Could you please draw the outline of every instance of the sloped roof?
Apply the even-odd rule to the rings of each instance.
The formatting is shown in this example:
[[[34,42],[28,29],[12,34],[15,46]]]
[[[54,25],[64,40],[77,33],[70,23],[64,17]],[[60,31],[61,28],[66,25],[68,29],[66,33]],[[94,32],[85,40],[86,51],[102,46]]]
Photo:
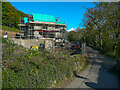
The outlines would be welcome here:
[[[24,23],[27,23],[28,21],[28,17],[24,17]],[[30,20],[29,22],[31,22]]]
[[[56,24],[64,24],[64,22],[62,22],[56,21],[55,17],[51,15],[38,14],[32,13],[33,17],[34,22],[35,21],[44,22],[54,22]],[[24,18],[24,23],[25,23],[29,22],[26,20],[29,18],[25,17]]]
[[[51,22],[55,22],[56,21],[54,16],[41,14],[34,14],[33,12],[32,16],[33,14],[33,20],[36,21]]]

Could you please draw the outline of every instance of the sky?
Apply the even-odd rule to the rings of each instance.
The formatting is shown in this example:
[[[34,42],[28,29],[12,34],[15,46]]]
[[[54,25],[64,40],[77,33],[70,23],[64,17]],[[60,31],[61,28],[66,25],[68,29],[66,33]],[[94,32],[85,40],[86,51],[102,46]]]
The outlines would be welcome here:
[[[52,15],[56,17],[59,17],[60,20],[65,22],[67,26],[67,30],[73,30],[79,26],[79,25],[84,23],[82,21],[85,11],[86,13],[86,9],[84,8],[89,8],[94,7],[94,6],[93,2],[10,2],[11,4],[19,10],[25,13],[26,14],[37,13],[41,14]],[[81,28],[83,27],[81,26],[80,26]]]

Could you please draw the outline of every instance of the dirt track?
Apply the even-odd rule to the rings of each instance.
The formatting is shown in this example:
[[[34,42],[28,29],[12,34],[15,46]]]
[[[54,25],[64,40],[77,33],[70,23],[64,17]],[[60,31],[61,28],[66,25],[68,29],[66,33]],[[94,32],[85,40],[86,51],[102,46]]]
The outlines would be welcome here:
[[[2,36],[6,34],[6,31],[9,38],[14,37],[15,37],[15,36],[17,32],[13,32],[4,30],[0,30],[0,33]]]

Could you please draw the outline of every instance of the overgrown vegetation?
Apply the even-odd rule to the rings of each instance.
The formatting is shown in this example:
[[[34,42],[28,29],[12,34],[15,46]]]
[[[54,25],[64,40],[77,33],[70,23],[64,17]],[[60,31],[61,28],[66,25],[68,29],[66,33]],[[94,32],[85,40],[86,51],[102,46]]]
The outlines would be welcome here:
[[[22,12],[18,10],[16,9],[18,8],[13,7],[10,2],[2,2],[2,25],[10,27],[20,28],[19,27],[18,25],[20,21],[20,17],[27,17],[27,14],[25,14]]]
[[[2,57],[2,61],[3,65],[2,70],[2,81],[3,79],[2,86],[4,88],[44,88],[49,87],[52,85],[56,85],[63,81],[67,78],[69,78],[73,75],[73,71],[79,71],[83,69],[86,64],[85,61],[84,57],[80,55],[76,55],[72,57],[71,56],[67,54],[57,53],[51,53],[47,51],[43,50],[39,51],[26,49],[21,46],[19,46],[15,44],[11,41],[7,39],[2,39],[2,46],[3,50]]]

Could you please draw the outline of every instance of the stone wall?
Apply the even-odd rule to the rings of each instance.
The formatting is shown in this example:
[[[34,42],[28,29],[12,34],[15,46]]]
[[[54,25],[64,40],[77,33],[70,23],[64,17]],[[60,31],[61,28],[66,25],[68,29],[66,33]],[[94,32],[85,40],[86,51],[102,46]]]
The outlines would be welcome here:
[[[54,48],[54,43],[53,39],[49,38],[42,38],[37,41],[38,40],[32,39],[19,39],[11,38],[11,40],[15,41],[13,42],[19,45],[22,45],[23,47],[30,48],[32,46],[38,46],[38,48],[40,44],[44,44],[45,45],[45,49],[49,50]]]
[[[50,50],[50,49],[54,49],[55,45],[54,47],[54,41],[52,40],[46,40],[45,43],[45,49]]]

